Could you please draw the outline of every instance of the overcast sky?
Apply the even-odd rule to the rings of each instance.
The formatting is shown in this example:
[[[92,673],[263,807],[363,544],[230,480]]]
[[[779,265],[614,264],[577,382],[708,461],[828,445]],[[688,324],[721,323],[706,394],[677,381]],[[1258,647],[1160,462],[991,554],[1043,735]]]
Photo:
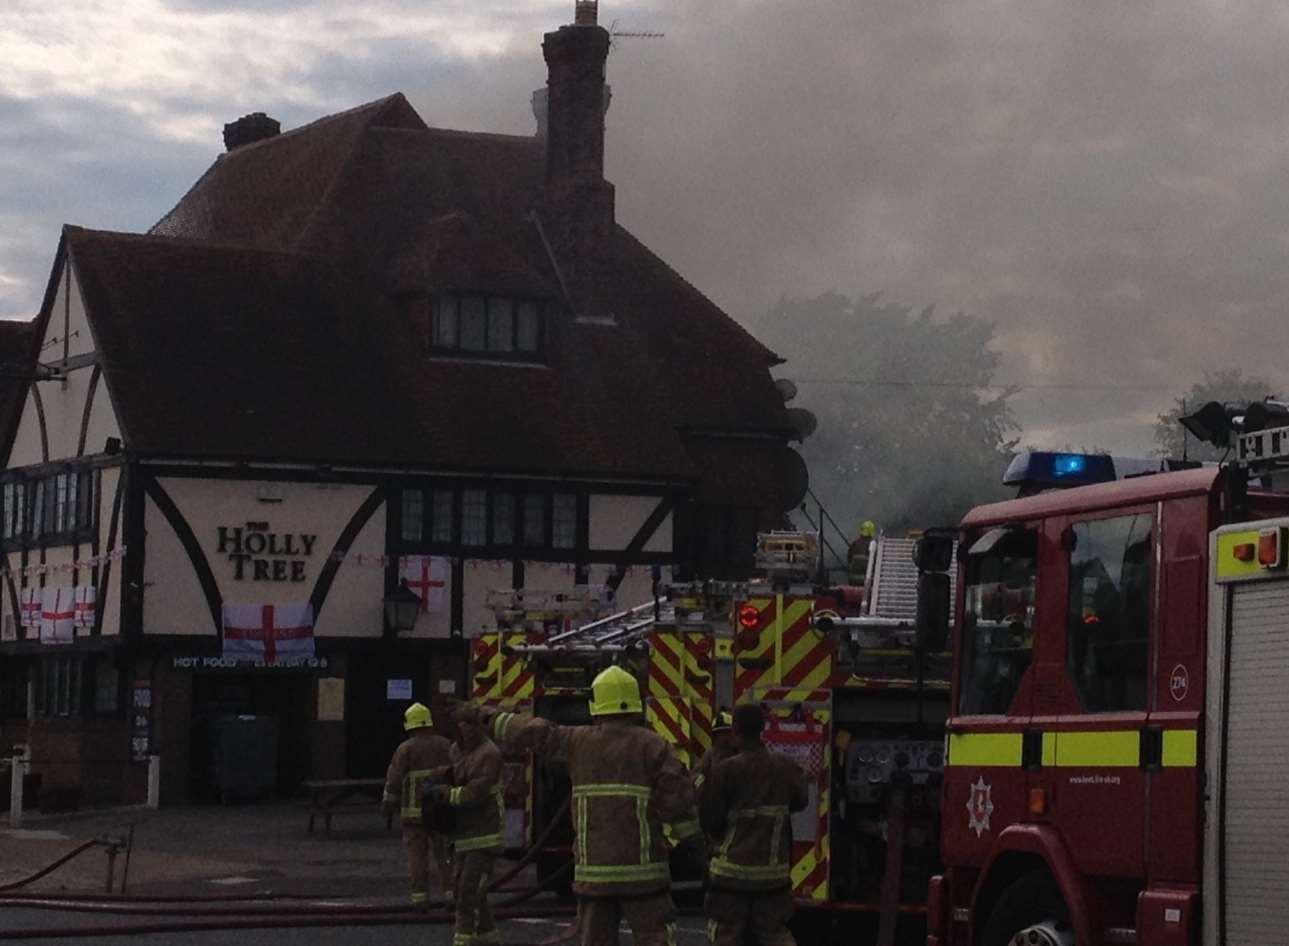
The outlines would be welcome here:
[[[665,30],[665,39],[620,39],[608,62],[614,97],[608,120],[608,161],[621,221],[750,329],[776,299],[834,290],[965,311],[997,322],[1002,380],[1029,386],[1013,402],[1028,441],[1147,451],[1153,417],[1205,370],[1235,366],[1284,384],[1289,274],[1289,7],[1279,0],[1126,3],[1114,0],[601,0],[601,22],[626,30]],[[533,127],[527,96],[544,81],[540,34],[572,19],[570,0],[6,0],[0,29],[0,317],[30,317],[39,305],[62,223],[142,231],[165,213],[220,151],[222,123],[250,111],[264,110],[290,127],[401,89],[431,125],[527,134]],[[797,362],[785,374],[812,378],[811,365]]]

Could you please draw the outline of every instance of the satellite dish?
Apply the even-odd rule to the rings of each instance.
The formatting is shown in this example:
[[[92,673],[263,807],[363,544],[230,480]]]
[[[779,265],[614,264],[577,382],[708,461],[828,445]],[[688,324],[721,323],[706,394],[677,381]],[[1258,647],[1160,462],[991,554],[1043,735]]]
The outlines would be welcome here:
[[[809,485],[809,476],[806,462],[793,448],[784,447],[778,460],[781,485],[783,489],[782,504],[783,511],[791,511],[797,509],[805,498]]]
[[[781,395],[785,404],[796,398],[798,391],[796,384],[789,379],[783,378],[775,380],[775,386]]]
[[[788,423],[795,432],[797,441],[803,441],[816,431],[818,424],[817,417],[809,410],[797,407],[787,408]]]

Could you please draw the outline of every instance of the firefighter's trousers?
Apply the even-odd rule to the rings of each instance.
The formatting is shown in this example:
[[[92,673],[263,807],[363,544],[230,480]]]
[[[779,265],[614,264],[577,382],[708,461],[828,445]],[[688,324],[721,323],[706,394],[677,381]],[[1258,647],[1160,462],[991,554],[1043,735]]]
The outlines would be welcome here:
[[[676,946],[675,910],[669,891],[638,897],[579,897],[579,922],[582,946],[618,946],[620,922],[625,918],[631,931],[635,946]]]
[[[488,901],[487,891],[496,857],[493,853],[485,851],[472,851],[458,854],[453,858],[454,882],[456,906],[453,946],[487,946],[500,943],[500,937],[493,920]]]
[[[447,842],[443,835],[429,832],[422,824],[409,822],[402,825],[403,838],[407,854],[411,888],[411,902],[414,907],[428,903],[430,885],[429,866],[432,859],[435,863],[441,884],[446,893],[449,888],[451,876]]]
[[[793,903],[790,889],[752,892],[742,892],[715,888],[708,891],[705,906],[708,939],[710,946],[741,946],[749,942],[762,946],[795,946],[795,940],[786,926],[793,912]]]

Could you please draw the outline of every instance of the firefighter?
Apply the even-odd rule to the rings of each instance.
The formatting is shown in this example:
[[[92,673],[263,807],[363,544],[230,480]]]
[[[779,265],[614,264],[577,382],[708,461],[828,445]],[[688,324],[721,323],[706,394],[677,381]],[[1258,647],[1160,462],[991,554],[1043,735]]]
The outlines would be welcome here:
[[[876,524],[871,520],[865,520],[861,525],[858,537],[849,545],[847,556],[847,569],[849,582],[854,585],[862,585],[866,584],[872,543],[876,536]]]
[[[451,763],[450,751],[451,745],[447,739],[431,732],[433,721],[429,708],[416,701],[404,712],[404,730],[410,734],[395,751],[388,767],[382,802],[387,815],[400,811],[403,837],[407,853],[411,887],[411,903],[415,908],[426,909],[429,898],[429,863],[432,856],[438,869],[441,883],[447,888],[450,875],[446,838],[441,834],[430,831],[423,822],[421,810],[422,787],[435,770],[445,771]]]
[[[451,746],[451,787],[441,783],[430,784],[425,790],[425,799],[432,803],[449,805],[456,813],[452,863],[456,910],[453,946],[484,946],[501,942],[486,897],[495,861],[503,849],[504,795],[501,779],[503,768],[502,756],[495,743],[488,738],[476,714],[456,711],[453,717],[458,729],[458,742]]]
[[[793,911],[789,855],[792,843],[790,813],[805,809],[808,797],[804,773],[790,758],[767,750],[762,741],[763,713],[759,705],[740,705],[734,712],[734,730],[740,752],[714,768],[703,793],[700,817],[704,832],[724,838],[710,865],[710,883],[706,901],[708,939],[711,946],[741,946],[746,935],[761,946],[796,946],[787,925]]]
[[[722,709],[717,713],[712,730],[712,745],[702,757],[693,771],[695,792],[700,792],[713,767],[719,762],[731,757],[736,753],[737,749],[732,727],[732,715],[728,710]]]
[[[503,749],[530,750],[542,757],[566,762],[572,784],[574,869],[573,887],[579,901],[579,924],[582,946],[617,946],[621,919],[627,919],[636,946],[675,946],[675,910],[670,897],[671,880],[663,826],[670,824],[679,842],[697,838],[691,780],[668,743],[644,724],[639,685],[630,673],[616,665],[600,673],[593,681],[590,708],[593,726],[561,726],[540,718],[463,704],[463,719],[477,713]]]

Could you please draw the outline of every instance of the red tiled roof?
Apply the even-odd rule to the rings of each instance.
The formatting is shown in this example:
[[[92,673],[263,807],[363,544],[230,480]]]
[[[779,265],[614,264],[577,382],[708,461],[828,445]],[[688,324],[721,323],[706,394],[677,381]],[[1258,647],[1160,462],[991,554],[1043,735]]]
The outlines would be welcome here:
[[[697,477],[711,464],[687,448],[686,430],[784,431],[787,417],[768,372],[776,357],[620,226],[608,227],[585,266],[611,324],[589,324],[561,305],[547,319],[548,364],[539,368],[426,357],[398,306],[398,292],[453,288],[560,299],[572,251],[557,241],[549,248],[537,221],[552,210],[543,200],[544,150],[540,139],[428,129],[399,94],[222,155],[148,237],[69,229],[69,242],[104,358],[104,368],[129,446],[149,453],[331,462],[411,463],[463,469]]]

